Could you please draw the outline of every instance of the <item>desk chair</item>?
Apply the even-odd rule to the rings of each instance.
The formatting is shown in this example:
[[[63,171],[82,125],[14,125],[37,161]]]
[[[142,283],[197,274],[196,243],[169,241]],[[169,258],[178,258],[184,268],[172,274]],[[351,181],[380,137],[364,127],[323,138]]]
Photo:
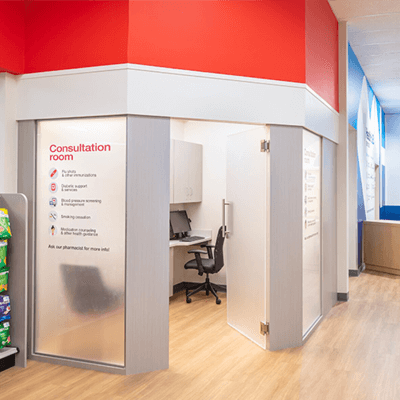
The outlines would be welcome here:
[[[206,281],[198,286],[193,287],[191,292],[186,288],[186,302],[188,303],[192,302],[190,296],[204,290],[206,291],[206,295],[208,296],[210,292],[216,297],[216,304],[220,304],[221,302],[217,295],[217,290],[223,290],[223,288],[218,285],[211,283],[209,279],[209,274],[218,273],[222,268],[224,266],[223,251],[224,238],[222,234],[222,227],[219,229],[215,246],[206,244],[200,247],[207,247],[207,251],[201,250],[191,250],[187,252],[195,255],[195,259],[188,262],[184,265],[184,269],[197,269],[200,276],[206,273]],[[202,258],[200,254],[208,254],[208,258]],[[214,254],[213,256],[212,248],[214,248]]]

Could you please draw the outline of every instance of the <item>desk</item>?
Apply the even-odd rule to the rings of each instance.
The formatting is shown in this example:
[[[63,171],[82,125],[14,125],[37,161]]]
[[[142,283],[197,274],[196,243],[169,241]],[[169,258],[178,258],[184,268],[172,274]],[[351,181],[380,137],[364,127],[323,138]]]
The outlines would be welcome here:
[[[364,260],[367,269],[396,275],[400,275],[400,221],[381,220],[363,221],[363,228],[364,232],[363,236]]]
[[[189,236],[201,236],[205,238],[191,242],[182,242],[178,240],[170,240],[169,245],[170,249],[169,272],[169,296],[173,296],[173,286],[178,283],[184,281],[184,265],[187,260],[193,259],[193,255],[186,254],[190,250],[189,246],[197,246],[201,244],[210,242],[212,239],[212,230],[194,230],[189,232]]]

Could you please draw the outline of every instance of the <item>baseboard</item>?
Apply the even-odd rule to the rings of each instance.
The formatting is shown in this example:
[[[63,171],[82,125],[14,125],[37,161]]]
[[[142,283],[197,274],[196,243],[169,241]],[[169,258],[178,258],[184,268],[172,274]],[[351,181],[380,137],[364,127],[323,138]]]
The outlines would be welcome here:
[[[400,270],[386,267],[378,266],[368,264],[367,263],[366,268],[368,271],[373,271],[394,275],[400,276]]]
[[[365,268],[365,263],[362,263],[358,268],[357,270],[349,270],[349,276],[352,277],[357,277],[364,271],[366,267]]]
[[[175,294],[180,292],[186,289],[186,287],[185,282],[181,282],[173,286],[173,294]]]
[[[349,299],[349,292],[345,293],[337,293],[337,300],[341,302],[347,302]]]
[[[181,282],[173,286],[173,294],[175,294],[187,289],[191,290],[190,289],[200,284],[202,282]],[[221,289],[218,291],[221,292],[226,293],[226,285],[221,285],[217,284]]]

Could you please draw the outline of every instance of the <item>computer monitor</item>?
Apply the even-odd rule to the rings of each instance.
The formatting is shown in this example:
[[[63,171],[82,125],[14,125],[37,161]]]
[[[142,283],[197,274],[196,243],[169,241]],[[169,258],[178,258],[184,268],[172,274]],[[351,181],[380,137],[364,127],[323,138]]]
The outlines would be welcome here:
[[[170,223],[172,231],[173,234],[178,236],[179,237],[185,236],[186,233],[191,230],[190,223],[189,219],[185,210],[180,210],[182,211],[171,211],[170,214]]]

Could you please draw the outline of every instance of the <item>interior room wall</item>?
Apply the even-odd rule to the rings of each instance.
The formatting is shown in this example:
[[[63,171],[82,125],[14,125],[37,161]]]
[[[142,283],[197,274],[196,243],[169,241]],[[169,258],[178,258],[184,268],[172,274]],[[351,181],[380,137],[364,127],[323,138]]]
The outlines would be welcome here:
[[[226,148],[228,135],[246,131],[255,127],[254,125],[234,124],[199,121],[187,121],[184,125],[184,139],[189,142],[198,143],[203,145],[203,193],[202,202],[198,203],[187,203],[185,207],[192,222],[192,227],[198,229],[212,229],[212,242],[215,243],[219,227],[222,225],[222,199],[226,197]],[[220,284],[226,284],[226,269],[229,266],[225,266],[219,273],[211,277],[211,280]],[[199,277],[195,271],[186,271],[185,279],[192,282],[204,280],[203,277]]]
[[[185,138],[185,125],[186,121],[182,120],[174,119],[170,118],[170,128],[171,130],[170,135],[171,140],[184,140]]]

